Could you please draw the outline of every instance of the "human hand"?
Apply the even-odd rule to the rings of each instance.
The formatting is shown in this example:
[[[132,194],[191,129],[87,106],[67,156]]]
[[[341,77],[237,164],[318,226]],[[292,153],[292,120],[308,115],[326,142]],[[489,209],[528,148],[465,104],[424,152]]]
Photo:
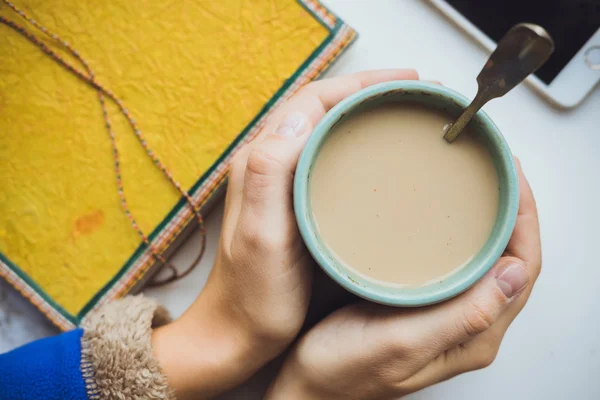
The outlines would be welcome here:
[[[293,178],[298,158],[314,126],[326,112],[344,98],[365,87],[387,81],[419,78],[413,69],[372,71],[310,83],[274,112],[256,139],[238,153],[231,165],[220,241],[214,266],[206,286],[196,301],[179,320],[155,332],[153,342],[156,354],[169,377],[169,384],[176,389],[179,398],[193,397],[199,393],[209,397],[242,381],[282,351],[295,337],[303,324],[310,298],[313,262],[299,234],[293,210],[292,194]]]
[[[512,237],[504,254],[489,273],[471,289],[456,298],[441,304],[419,309],[402,309],[382,306],[362,301],[338,310],[319,323],[302,338],[292,351],[267,396],[268,400],[323,399],[384,399],[400,397],[462,373],[486,367],[493,362],[507,328],[525,305],[541,267],[541,247],[537,212],[533,195],[517,160],[521,195],[517,221]]]

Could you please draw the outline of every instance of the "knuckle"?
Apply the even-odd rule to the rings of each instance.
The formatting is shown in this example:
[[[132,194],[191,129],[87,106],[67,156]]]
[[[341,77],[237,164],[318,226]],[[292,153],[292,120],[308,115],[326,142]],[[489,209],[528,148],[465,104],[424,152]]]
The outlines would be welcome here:
[[[244,246],[252,251],[259,251],[267,253],[274,253],[284,248],[286,244],[283,235],[278,235],[271,233],[267,227],[261,227],[260,224],[253,224],[253,225],[244,229],[241,233],[241,238]]]
[[[248,248],[254,250],[260,247],[263,240],[263,234],[257,226],[256,228],[247,228],[242,230],[240,239],[244,245],[243,248]]]
[[[273,149],[267,146],[260,146],[251,150],[248,156],[246,171],[257,176],[268,176],[273,175],[273,172],[285,168],[284,164],[279,159]]]
[[[423,356],[423,344],[428,341],[416,330],[406,329],[400,326],[395,329],[389,329],[389,334],[387,334],[378,347],[380,355],[384,355],[392,360],[417,360]]]
[[[285,244],[281,237],[265,232],[260,236],[260,241],[259,246],[267,253],[274,253],[284,248]]]
[[[399,359],[413,359],[419,352],[422,347],[420,341],[415,335],[409,334],[403,333],[405,334],[397,334],[396,340],[392,341],[392,346],[384,353],[388,353]]]
[[[470,302],[464,315],[463,320],[463,328],[469,336],[475,336],[482,333],[491,327],[494,321],[490,312],[485,308],[474,302]]]

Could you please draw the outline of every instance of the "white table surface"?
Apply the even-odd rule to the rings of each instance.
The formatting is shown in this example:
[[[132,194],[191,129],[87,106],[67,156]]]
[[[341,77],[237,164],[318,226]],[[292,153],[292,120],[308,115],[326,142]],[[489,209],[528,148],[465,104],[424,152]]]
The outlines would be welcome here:
[[[580,107],[571,111],[555,110],[526,86],[522,85],[503,98],[495,100],[485,108],[503,132],[516,155],[520,157],[537,199],[541,221],[544,263],[543,271],[527,306],[508,331],[495,364],[484,370],[467,374],[412,395],[410,399],[478,400],[533,399],[600,399],[600,298],[599,294],[600,270],[597,253],[600,248],[600,89],[596,89]],[[359,39],[329,72],[330,76],[374,68],[415,67],[423,79],[434,79],[471,97],[477,92],[475,79],[486,58],[486,53],[428,5],[418,0],[325,0],[326,4],[360,33]],[[51,324],[4,282],[0,282],[0,353],[32,340],[57,333]],[[164,288],[145,291],[148,295],[157,297],[176,317],[191,303],[204,284],[212,265],[219,233],[222,210],[220,205],[208,219],[208,247],[206,255],[195,271],[183,280]],[[175,262],[186,263],[195,253],[197,238],[193,235],[176,255]],[[249,389],[240,389],[227,398],[255,398]]]

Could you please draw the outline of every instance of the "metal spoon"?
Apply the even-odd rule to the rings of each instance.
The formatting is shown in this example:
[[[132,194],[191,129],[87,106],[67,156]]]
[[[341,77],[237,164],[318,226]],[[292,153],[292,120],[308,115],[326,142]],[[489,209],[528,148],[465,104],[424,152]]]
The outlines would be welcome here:
[[[478,86],[477,94],[471,103],[454,123],[449,127],[444,136],[448,142],[453,142],[480,108],[490,100],[504,95],[545,63],[554,50],[554,42],[548,33],[540,26],[528,23],[521,23],[511,28],[498,43],[497,47],[491,55],[477,78]]]

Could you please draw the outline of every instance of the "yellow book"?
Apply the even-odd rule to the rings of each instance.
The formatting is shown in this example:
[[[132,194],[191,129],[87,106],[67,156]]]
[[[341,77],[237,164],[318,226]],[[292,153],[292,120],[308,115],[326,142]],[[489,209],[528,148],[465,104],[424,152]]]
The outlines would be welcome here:
[[[315,0],[199,0],[167,2],[157,0],[96,2],[77,0],[64,0],[58,3],[41,0],[14,0],[14,5],[44,27],[66,40],[89,64],[95,80],[118,97],[144,136],[149,149],[156,155],[204,213],[226,178],[229,160],[243,144],[252,139],[271,110],[307,82],[319,76],[355,38],[355,32]],[[116,181],[115,160],[97,89],[58,63],[18,29],[24,29],[62,59],[82,70],[82,66],[61,46],[0,0],[0,219],[0,274],[62,329],[72,328],[97,306],[139,288],[157,263],[148,245],[143,242],[122,208]],[[159,170],[114,102],[107,101],[106,108],[119,153],[121,181],[130,210],[152,246],[166,257],[175,242],[194,226],[195,213]]]

